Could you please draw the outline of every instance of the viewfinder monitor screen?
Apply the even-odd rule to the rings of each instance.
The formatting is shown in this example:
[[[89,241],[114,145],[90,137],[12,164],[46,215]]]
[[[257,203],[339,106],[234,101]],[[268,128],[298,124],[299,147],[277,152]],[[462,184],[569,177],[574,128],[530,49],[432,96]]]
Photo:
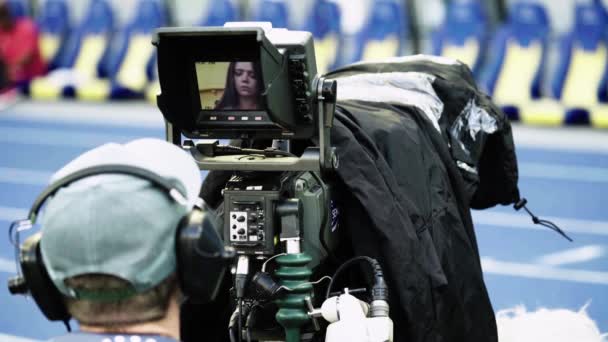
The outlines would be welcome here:
[[[265,110],[264,99],[262,95],[264,91],[261,69],[258,62],[250,61],[242,61],[220,62],[216,61],[214,62],[195,62],[195,66],[201,109],[204,111],[246,111],[250,110],[254,111]]]

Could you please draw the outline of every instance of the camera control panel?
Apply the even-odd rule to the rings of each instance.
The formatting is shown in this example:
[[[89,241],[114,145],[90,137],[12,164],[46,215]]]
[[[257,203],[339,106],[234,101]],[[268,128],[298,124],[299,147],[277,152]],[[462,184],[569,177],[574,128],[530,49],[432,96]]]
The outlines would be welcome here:
[[[266,189],[261,185],[256,186],[234,187],[228,186],[224,191],[224,240],[234,247],[238,254],[263,255],[269,255],[274,253],[274,241],[275,229],[274,214],[276,203],[279,198],[279,191],[275,191]]]

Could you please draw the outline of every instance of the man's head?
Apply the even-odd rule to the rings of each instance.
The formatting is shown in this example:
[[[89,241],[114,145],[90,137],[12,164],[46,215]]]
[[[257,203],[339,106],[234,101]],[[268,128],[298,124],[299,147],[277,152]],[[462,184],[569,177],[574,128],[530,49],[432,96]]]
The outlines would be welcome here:
[[[88,152],[72,161],[53,176],[54,181],[93,166],[114,165],[125,165],[147,170],[170,182],[182,194],[185,201],[178,201],[169,195],[167,190],[145,178],[121,174],[105,174],[90,176],[69,184],[47,200],[41,217],[42,235],[40,245],[43,261],[53,283],[66,298],[67,307],[71,314],[82,323],[95,326],[113,326],[145,322],[163,318],[170,300],[177,295],[175,238],[178,225],[194,205],[201,185],[200,172],[191,157],[177,147],[160,140],[142,139],[124,145],[108,144]]]

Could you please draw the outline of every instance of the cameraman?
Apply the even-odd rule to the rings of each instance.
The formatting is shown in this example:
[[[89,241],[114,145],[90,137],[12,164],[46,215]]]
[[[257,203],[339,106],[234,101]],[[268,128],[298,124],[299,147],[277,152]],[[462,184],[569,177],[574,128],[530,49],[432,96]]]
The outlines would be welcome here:
[[[180,313],[181,293],[176,274],[176,228],[195,203],[201,183],[200,171],[193,160],[181,149],[164,141],[153,139],[141,139],[123,145],[108,144],[89,151],[72,161],[54,175],[52,181],[86,168],[101,165],[129,165],[150,171],[168,180],[188,195],[185,203],[180,204],[148,180],[134,176],[121,174],[106,174],[90,176],[67,185],[47,201],[41,217],[42,233],[40,245],[43,260],[52,282],[63,295],[67,309],[80,325],[80,331],[50,340],[54,342],[90,341],[109,342],[172,342],[180,339]]]

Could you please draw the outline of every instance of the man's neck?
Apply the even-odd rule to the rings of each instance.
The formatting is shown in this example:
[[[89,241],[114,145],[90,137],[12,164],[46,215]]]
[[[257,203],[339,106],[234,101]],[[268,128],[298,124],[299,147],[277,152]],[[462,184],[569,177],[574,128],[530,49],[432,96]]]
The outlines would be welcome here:
[[[107,334],[108,333],[135,334],[152,334],[166,336],[180,341],[180,328],[179,307],[176,301],[172,300],[171,299],[166,316],[160,320],[149,322],[140,323],[121,326],[111,328],[81,324],[80,325],[81,330],[86,332]]]

